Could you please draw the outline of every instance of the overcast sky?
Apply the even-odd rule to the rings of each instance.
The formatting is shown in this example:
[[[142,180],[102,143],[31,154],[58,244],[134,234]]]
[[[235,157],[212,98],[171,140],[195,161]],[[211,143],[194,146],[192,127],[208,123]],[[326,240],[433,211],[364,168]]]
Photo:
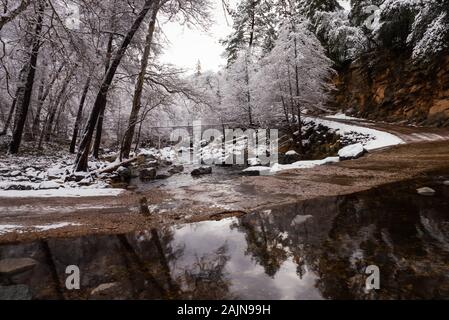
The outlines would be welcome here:
[[[196,29],[191,29],[181,26],[177,23],[169,23],[165,24],[163,29],[166,36],[170,43],[164,54],[161,58],[163,62],[170,63],[179,67],[186,69],[191,73],[193,73],[199,59],[203,71],[209,70],[216,71],[227,62],[222,56],[224,49],[220,44],[219,40],[224,38],[232,32],[232,21],[230,17],[226,17],[220,0],[214,0],[215,6],[213,12],[214,23],[208,32],[203,31]],[[339,0],[343,7],[350,9],[350,0]],[[235,6],[238,0],[230,0],[231,4]]]

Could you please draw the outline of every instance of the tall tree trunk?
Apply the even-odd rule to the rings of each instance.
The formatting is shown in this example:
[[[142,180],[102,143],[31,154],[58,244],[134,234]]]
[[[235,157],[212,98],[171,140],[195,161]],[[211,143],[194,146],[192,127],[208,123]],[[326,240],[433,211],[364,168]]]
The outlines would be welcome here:
[[[45,7],[45,1],[39,0],[38,2],[37,21],[36,21],[32,44],[32,50],[30,56],[28,71],[23,99],[24,100],[17,101],[16,112],[17,117],[16,118],[12,141],[9,148],[9,152],[12,154],[17,154],[20,147],[24,127],[27,117],[33,89],[37,61],[40,45],[40,34],[42,30],[43,22],[43,18]]]
[[[25,91],[26,81],[28,68],[28,64],[25,64],[19,72],[18,83],[15,96],[12,102],[8,115],[7,119],[4,125],[4,128],[0,134],[0,136],[5,135],[7,134],[8,128],[9,128],[16,109],[18,99],[20,101],[24,100],[23,99],[24,91]]]
[[[295,103],[297,111],[298,123],[298,136],[297,134],[298,140],[298,149],[299,153],[303,153],[302,132],[302,122],[300,106],[299,101],[300,90],[299,83],[299,78],[298,61],[297,40],[295,36],[294,40],[294,44],[295,64],[295,78],[296,96]],[[295,28],[294,26],[293,24],[293,28]]]
[[[102,132],[104,119],[105,109],[106,104],[100,112],[97,122],[95,136],[93,150],[92,154],[95,159],[98,159],[99,155],[99,152],[101,144]]]
[[[46,141],[48,142],[50,140],[53,126],[57,113],[59,105],[60,105],[72,77],[76,69],[76,65],[74,65],[67,75],[63,82],[62,87],[53,105],[50,107],[48,119],[44,128],[45,132],[44,136]]]
[[[88,157],[94,131],[99,116],[101,111],[105,106],[107,101],[107,95],[112,82],[118,67],[129,45],[140,26],[146,15],[151,8],[153,0],[146,0],[143,7],[136,18],[132,26],[128,32],[114,58],[102,83],[93,107],[86,127],[83,136],[77,156],[74,167],[76,171],[87,171],[88,167]]]
[[[40,83],[38,91],[38,101],[36,111],[36,113],[34,117],[31,129],[31,133],[33,137],[38,134],[40,123],[40,117],[41,111],[43,107],[44,102],[43,100],[45,85],[45,76],[43,73],[41,76]]]
[[[79,130],[80,130],[81,121],[82,121],[83,110],[85,102],[89,88],[91,79],[91,77],[89,76],[83,89],[82,94],[79,105],[77,115],[74,126],[74,129],[70,146],[70,153],[75,153],[75,149]]]
[[[99,155],[99,151],[101,143],[103,124],[104,116],[105,112],[106,104],[105,104],[100,112],[100,114],[97,121],[96,127],[96,131],[93,150],[93,157],[98,160]],[[111,58],[113,47],[113,43],[114,37],[112,33],[111,33],[109,37],[108,43],[107,46],[107,55],[105,65],[105,74],[107,73],[110,65]],[[110,24],[112,25],[112,29],[114,29],[114,21]]]
[[[141,107],[141,101],[143,89],[144,82],[148,65],[148,62],[150,54],[154,31],[155,31],[156,20],[159,9],[160,0],[156,0],[153,4],[153,9],[151,19],[149,23],[145,42],[145,46],[143,55],[141,61],[141,66],[136,85],[133,99],[133,103],[132,108],[129,119],[128,128],[125,134],[124,141],[121,150],[121,158],[129,158],[129,153],[130,153],[136,125]]]
[[[33,135],[36,135],[39,131],[40,129],[41,119],[40,119],[43,106],[52,88],[58,77],[58,76],[62,71],[65,66],[65,62],[63,62],[56,72],[52,77],[51,81],[42,93],[42,96],[39,92],[38,103],[38,105],[34,119],[33,123],[32,128]]]
[[[18,98],[14,98],[9,111],[8,116],[6,120],[4,125],[4,129],[0,132],[0,136],[6,135],[9,127],[15,110],[17,99]]]

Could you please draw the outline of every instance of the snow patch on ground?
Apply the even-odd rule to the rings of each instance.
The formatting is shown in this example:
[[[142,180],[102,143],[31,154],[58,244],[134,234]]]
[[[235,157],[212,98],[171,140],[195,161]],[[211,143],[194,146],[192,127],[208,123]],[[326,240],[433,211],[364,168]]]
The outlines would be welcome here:
[[[331,163],[336,163],[340,161],[338,157],[330,157],[320,160],[316,160],[300,161],[290,164],[283,165],[278,163],[274,164],[271,168],[265,166],[251,167],[242,171],[245,172],[253,172],[258,171],[260,175],[269,174],[274,174],[278,172],[287,170],[304,169],[309,169],[318,166]]]
[[[351,120],[365,120],[363,119],[354,117],[346,115],[347,114],[341,113],[336,113],[338,114],[326,116],[325,118],[330,119]]]
[[[124,189],[96,189],[92,188],[80,189],[63,189],[35,190],[24,190],[26,191],[8,190],[6,191],[0,190],[0,198],[17,198],[52,197],[90,197],[113,196],[117,196],[124,192]]]
[[[57,223],[45,225],[26,226],[22,225],[0,225],[0,235],[2,235],[14,232],[20,233],[31,232],[43,232],[45,231],[57,229],[70,226],[80,226],[82,225],[78,223],[62,222],[61,223]]]

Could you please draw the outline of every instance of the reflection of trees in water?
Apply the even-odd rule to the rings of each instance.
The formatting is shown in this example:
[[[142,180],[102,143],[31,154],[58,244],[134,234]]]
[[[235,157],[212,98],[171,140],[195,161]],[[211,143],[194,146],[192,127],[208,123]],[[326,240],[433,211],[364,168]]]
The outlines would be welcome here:
[[[182,257],[185,246],[172,247],[173,239],[173,229],[169,228],[160,231],[153,229],[148,232],[144,232],[136,236],[139,241],[128,247],[125,245],[126,249],[125,252],[135,252],[135,260],[140,269],[140,273],[145,275],[146,284],[152,283],[157,292],[156,296],[162,297],[168,299],[223,299],[230,298],[228,291],[229,289],[229,280],[227,280],[224,271],[225,266],[229,258],[226,245],[224,245],[214,252],[200,257],[196,257],[196,261],[190,266],[183,268],[184,273],[174,275],[173,271],[179,269],[178,264],[178,260]],[[142,292],[148,297],[149,286],[146,286]],[[142,280],[133,287],[138,287]],[[137,274],[134,269],[133,274]]]
[[[264,268],[266,274],[271,277],[275,275],[288,257],[288,252],[282,243],[283,239],[279,229],[272,216],[268,214],[263,213],[261,214],[255,214],[239,220],[239,223],[233,225],[232,227],[244,233],[246,241],[247,247],[245,254],[250,256],[260,265]]]
[[[181,285],[183,298],[192,299],[231,299],[236,298],[229,293],[230,281],[225,272],[225,267],[230,258],[227,254],[228,248],[226,243],[211,254],[206,254],[200,257],[196,256],[195,261],[191,266],[184,268],[183,273],[176,279]]]
[[[246,235],[246,252],[270,277],[274,277],[289,258],[296,264],[296,273],[300,279],[310,270],[318,276],[316,286],[325,298],[339,299],[400,298],[447,298],[449,294],[449,202],[436,198],[422,198],[396,192],[394,199],[386,191],[371,191],[356,195],[337,198],[320,199],[272,209],[271,213],[252,214],[239,218],[231,227]],[[50,239],[34,243],[0,246],[0,258],[17,257],[32,257],[40,263],[26,274],[3,280],[5,285],[27,284],[32,289],[36,298],[59,298],[63,289],[64,298],[89,298],[92,290],[102,283],[118,282],[120,288],[110,293],[107,297],[143,299],[176,298],[199,299],[235,299],[230,292],[230,276],[224,271],[230,257],[226,243],[213,252],[195,257],[194,261],[186,265],[190,258],[185,256],[185,244],[179,245],[174,240],[175,228],[163,228],[136,233],[132,235],[90,236],[74,239]],[[65,267],[72,264],[78,265],[82,273],[82,284],[80,292],[64,292]],[[381,271],[381,290],[367,294],[364,290],[366,277],[364,268],[371,264],[379,266]],[[309,214],[313,218],[305,219]]]
[[[316,285],[325,297],[330,299],[415,298],[449,297],[449,236],[448,219],[449,207],[448,202],[397,193],[391,198],[391,193],[381,189],[345,197],[308,201],[292,206],[274,209],[270,214],[262,213],[243,217],[232,227],[244,233],[247,244],[246,254],[250,255],[256,263],[264,267],[266,274],[272,277],[277,273],[284,262],[290,257],[297,266],[296,271],[299,278],[303,277],[307,271],[314,271],[319,277]],[[379,266],[381,273],[381,291],[365,292],[366,267],[372,264]],[[298,215],[302,216],[311,215],[314,217],[298,224],[293,223]]]
[[[435,225],[439,235],[448,240],[449,234],[438,227],[447,224],[449,209],[448,202],[419,197],[412,194],[396,192],[394,197],[385,190],[367,192],[359,195],[342,198],[338,210],[339,214],[334,221],[328,240],[324,242],[320,262],[320,279],[317,284],[326,298],[358,299],[429,298],[447,297],[449,293],[449,253],[434,236],[425,224]],[[372,264],[377,265],[381,272],[381,290],[365,292],[365,268]]]

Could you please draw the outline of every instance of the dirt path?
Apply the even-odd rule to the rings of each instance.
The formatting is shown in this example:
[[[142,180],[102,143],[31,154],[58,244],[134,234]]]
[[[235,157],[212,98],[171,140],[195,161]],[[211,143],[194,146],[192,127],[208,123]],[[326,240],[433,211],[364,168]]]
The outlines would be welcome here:
[[[356,125],[363,125],[400,135],[408,144],[398,146],[370,153],[360,159],[322,166],[311,169],[290,171],[271,176],[250,177],[240,176],[222,181],[204,182],[183,187],[169,186],[160,186],[145,192],[127,192],[115,197],[71,198],[34,198],[0,199],[0,243],[29,240],[44,237],[81,235],[89,233],[118,233],[164,225],[199,221],[239,215],[280,205],[323,196],[334,196],[348,194],[369,189],[384,184],[413,178],[433,171],[449,172],[449,131],[442,129],[404,127],[382,124],[363,123],[343,120],[335,120]],[[44,226],[57,223],[72,223],[61,228],[37,231],[32,226]],[[1,225],[22,226],[21,232],[6,233],[2,232]],[[142,201],[147,203],[151,215],[143,216],[141,210]],[[429,139],[444,140],[430,142]]]
[[[442,141],[449,140],[449,128],[418,127],[420,126],[406,126],[398,124],[394,124],[379,122],[374,122],[369,120],[359,119],[342,119],[328,118],[324,117],[323,119],[330,120],[347,124],[351,125],[367,127],[372,129],[376,129],[382,131],[388,132],[395,135],[399,137],[407,143],[412,143],[436,141]]]

